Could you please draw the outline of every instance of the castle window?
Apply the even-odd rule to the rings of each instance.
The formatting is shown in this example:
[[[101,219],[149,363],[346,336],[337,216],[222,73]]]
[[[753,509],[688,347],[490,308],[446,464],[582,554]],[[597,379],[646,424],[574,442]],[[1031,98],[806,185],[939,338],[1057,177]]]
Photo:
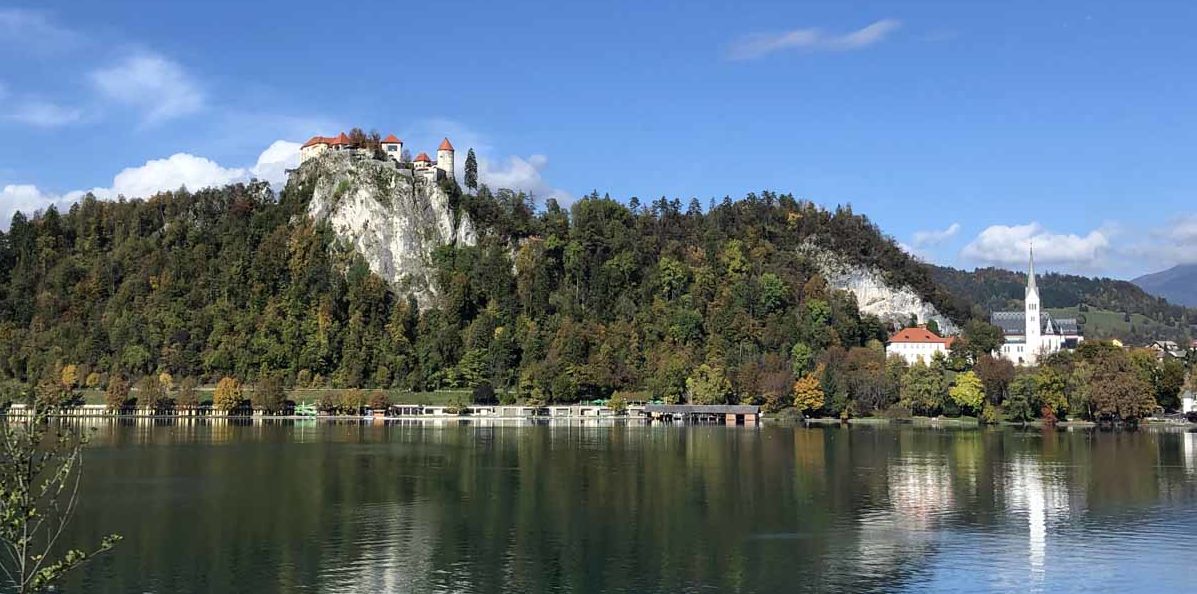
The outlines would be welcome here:
[[[398,149],[397,145],[388,145],[385,149],[389,152],[396,152]]]

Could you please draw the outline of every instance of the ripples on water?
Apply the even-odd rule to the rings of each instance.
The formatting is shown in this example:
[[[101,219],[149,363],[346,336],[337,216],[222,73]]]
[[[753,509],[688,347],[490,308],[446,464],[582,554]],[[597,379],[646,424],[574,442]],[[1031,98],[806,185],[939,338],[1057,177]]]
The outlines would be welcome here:
[[[1197,434],[1163,430],[1130,432],[835,428],[651,427],[635,424],[339,424],[281,422],[260,424],[101,425],[87,457],[84,503],[71,537],[87,541],[114,530],[126,536],[119,549],[73,576],[67,592],[535,592],[1030,591],[1186,591],[1197,576],[1190,561],[1197,522]]]

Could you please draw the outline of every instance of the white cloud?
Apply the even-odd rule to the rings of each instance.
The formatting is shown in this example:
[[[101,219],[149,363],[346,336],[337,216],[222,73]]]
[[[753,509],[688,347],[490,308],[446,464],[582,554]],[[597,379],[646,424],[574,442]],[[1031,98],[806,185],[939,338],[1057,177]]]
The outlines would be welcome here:
[[[44,191],[34,185],[26,184],[5,185],[0,193],[0,228],[6,228],[13,214],[19,210],[31,216],[34,211],[45,209],[53,203],[63,209],[89,192],[101,199],[114,199],[120,196],[128,198],[146,198],[161,192],[177,190],[181,187],[194,191],[209,187],[248,181],[255,178],[269,182],[277,191],[286,181],[285,169],[296,166],[298,162],[298,143],[280,140],[273,143],[259,155],[255,164],[250,167],[225,167],[209,159],[186,153],[177,153],[167,158],[151,160],[140,166],[127,168],[115,175],[110,186],[68,192],[60,195]]]
[[[269,182],[277,191],[285,184],[287,177],[286,170],[298,167],[300,143],[281,140],[277,140],[261,153],[256,163],[251,169],[252,177]]]
[[[506,188],[526,192],[541,202],[549,198],[556,198],[559,203],[566,205],[573,201],[574,197],[569,192],[552,187],[543,177],[543,172],[548,164],[548,159],[545,155],[536,154],[528,157],[510,156],[497,163],[485,158],[478,158],[479,181],[494,189]],[[464,157],[458,157],[459,162],[464,164]],[[457,178],[462,179],[463,174],[460,170]]]
[[[881,42],[901,26],[900,20],[884,19],[872,23],[860,29],[839,35],[826,33],[816,28],[799,29],[778,33],[759,33],[746,36],[731,43],[726,52],[728,58],[734,60],[746,60],[759,58],[782,50],[797,49],[809,51],[849,51],[865,48]]]
[[[1017,266],[1026,263],[1029,247],[1034,246],[1036,262],[1050,265],[1087,270],[1095,270],[1105,264],[1105,258],[1111,248],[1110,231],[1100,229],[1091,231],[1083,236],[1074,234],[1054,233],[1044,229],[1039,223],[1034,222],[1023,225],[994,225],[985,229],[970,243],[964,247],[961,253],[963,257],[977,262],[995,265]]]
[[[53,204],[61,206],[70,201],[64,197],[51,195],[43,192],[34,185],[26,184],[9,184],[0,189],[0,227],[7,228],[13,215],[19,211],[31,214],[35,211],[44,209]]]
[[[147,53],[142,53],[130,57],[115,65],[94,71],[91,75],[91,80],[100,93],[112,100],[141,109],[144,113],[144,122],[151,124],[195,113],[204,107],[205,98],[197,83],[176,63],[161,56]]]
[[[82,117],[82,110],[75,108],[65,107],[52,102],[34,99],[19,102],[10,109],[6,109],[3,116],[6,119],[33,126],[42,127],[56,127],[78,122]]]
[[[43,13],[29,10],[13,8],[0,9],[0,44],[11,46],[27,53],[44,54],[71,48],[80,41],[79,35],[55,24]]]
[[[960,224],[954,222],[945,229],[941,230],[932,230],[916,231],[913,235],[913,246],[918,247],[931,246],[938,245],[956,236],[961,228]]]

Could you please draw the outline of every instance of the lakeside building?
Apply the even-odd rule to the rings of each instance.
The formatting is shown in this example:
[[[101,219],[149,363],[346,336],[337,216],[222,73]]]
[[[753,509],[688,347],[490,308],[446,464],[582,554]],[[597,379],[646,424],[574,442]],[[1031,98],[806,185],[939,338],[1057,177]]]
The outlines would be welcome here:
[[[991,316],[991,323],[1003,331],[1005,342],[996,354],[1018,365],[1035,365],[1041,356],[1046,356],[1064,349],[1074,349],[1083,339],[1081,329],[1075,318],[1055,319],[1047,312],[1041,311],[1039,293],[1036,280],[1032,248],[1030,253],[1027,286],[1025,291],[1024,310],[994,312]]]
[[[455,150],[448,138],[444,138],[438,147],[435,162],[423,151],[409,164],[404,161],[404,142],[393,134],[389,134],[378,143],[380,148],[394,163],[409,166],[416,173],[434,179],[455,179]],[[314,136],[300,147],[300,164],[330,152],[348,151],[354,154],[365,154],[370,150],[354,141],[342,131],[339,135],[330,137]]]
[[[919,362],[929,365],[936,353],[941,353],[946,357],[956,337],[942,337],[925,327],[916,327],[906,328],[891,336],[886,346],[886,356],[899,356],[908,363],[912,365]]]

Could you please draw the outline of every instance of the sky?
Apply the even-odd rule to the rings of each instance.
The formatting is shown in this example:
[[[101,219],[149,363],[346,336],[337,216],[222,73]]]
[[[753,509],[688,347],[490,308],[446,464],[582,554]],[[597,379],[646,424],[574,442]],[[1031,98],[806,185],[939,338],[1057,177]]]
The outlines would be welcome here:
[[[1127,278],[1197,259],[1197,83],[1192,73],[1197,2],[846,2],[427,2],[196,1],[43,1],[0,5],[0,191],[0,227],[15,212],[68,204],[87,191],[107,199],[258,178],[281,184],[304,139],[356,127],[399,135],[413,151],[433,151],[442,136],[479,153],[482,181],[568,202],[595,189],[618,199],[697,198],[703,203],[769,189],[826,205],[849,204],[923,260],[965,268],[993,265],[1020,269],[1033,242],[1038,269]]]

